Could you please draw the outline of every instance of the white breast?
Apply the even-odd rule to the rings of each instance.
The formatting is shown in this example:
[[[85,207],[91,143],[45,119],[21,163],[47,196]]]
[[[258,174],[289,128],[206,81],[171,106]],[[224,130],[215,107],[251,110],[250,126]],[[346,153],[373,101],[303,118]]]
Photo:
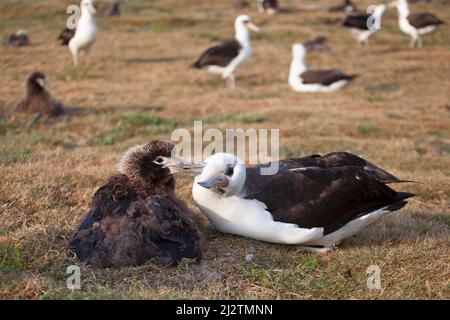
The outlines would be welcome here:
[[[334,83],[328,86],[327,86],[320,84],[304,84],[299,76],[295,77],[290,77],[289,80],[289,84],[294,91],[301,92],[333,92],[339,90],[345,86],[350,81],[346,80],[341,80]]]
[[[70,48],[80,50],[90,47],[96,39],[97,35],[97,29],[95,21],[93,18],[82,18],[78,21],[76,32],[73,38],[70,42],[69,45]]]
[[[399,21],[399,28],[405,33],[410,35],[414,35],[418,32],[417,31],[408,21],[407,18],[400,18]]]
[[[323,228],[314,228],[310,229],[300,228],[294,224],[278,222],[274,221],[272,215],[266,210],[266,206],[261,201],[243,199],[236,196],[228,197],[222,197],[215,193],[200,186],[194,181],[193,192],[193,196],[194,200],[213,225],[221,232],[242,236],[258,240],[275,243],[290,244],[299,244],[306,243],[320,239],[323,235]]]

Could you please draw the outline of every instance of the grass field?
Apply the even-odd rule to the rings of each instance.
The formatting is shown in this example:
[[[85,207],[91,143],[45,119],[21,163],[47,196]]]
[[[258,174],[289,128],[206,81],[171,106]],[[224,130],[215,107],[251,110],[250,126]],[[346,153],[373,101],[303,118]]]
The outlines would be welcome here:
[[[74,1],[23,1],[3,0],[0,4],[0,37],[22,28],[28,30],[33,46],[23,48],[0,48],[0,299],[227,298],[273,299],[450,299],[450,39],[448,25],[426,37],[423,49],[410,50],[407,46],[409,38],[397,29],[395,10],[387,11],[382,30],[371,39],[371,47],[359,48],[348,31],[324,22],[340,16],[326,12],[327,7],[338,2],[329,0],[280,1],[286,11],[274,16],[257,15],[254,2],[251,13],[255,22],[263,27],[263,32],[253,36],[254,56],[237,74],[238,93],[231,93],[219,78],[188,68],[203,49],[233,35],[233,22],[236,15],[230,1],[175,0],[131,1],[122,6],[123,14],[120,18],[98,18],[99,38],[92,51],[91,66],[73,69],[69,50],[54,41],[65,23],[65,8]],[[80,218],[87,211],[92,194],[115,170],[122,153],[131,146],[157,138],[168,138],[176,127],[190,128],[201,118],[206,128],[280,128],[282,157],[337,151],[350,151],[366,158],[404,179],[419,181],[419,184],[403,184],[401,189],[418,194],[406,208],[384,219],[344,243],[331,253],[321,255],[304,253],[295,247],[265,244],[238,237],[219,234],[208,224],[206,231],[208,242],[206,255],[199,265],[186,260],[176,268],[161,268],[151,263],[133,268],[95,270],[81,264],[64,248]],[[327,36],[334,53],[309,55],[310,67],[336,67],[361,76],[342,92],[327,94],[297,94],[286,85],[292,44],[320,35]],[[71,109],[71,120],[54,123],[42,122],[28,132],[25,127],[31,116],[14,113],[15,104],[23,97],[25,78],[34,70],[42,70],[54,85],[52,95]],[[434,0],[430,3],[413,5],[413,9],[431,11],[450,23],[449,1]],[[73,292],[66,288],[66,267],[74,264],[82,266],[82,289]],[[366,270],[372,264],[381,268],[381,290],[368,290]],[[177,193],[199,214],[191,199],[189,179],[178,179]],[[251,252],[256,258],[248,263],[243,258]],[[355,1],[362,7],[373,3],[369,1]]]

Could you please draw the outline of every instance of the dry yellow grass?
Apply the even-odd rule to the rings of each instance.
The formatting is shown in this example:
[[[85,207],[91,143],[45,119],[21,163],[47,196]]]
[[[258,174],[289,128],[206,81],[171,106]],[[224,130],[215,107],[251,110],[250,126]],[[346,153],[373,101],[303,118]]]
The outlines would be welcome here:
[[[65,22],[65,8],[73,1],[5,1],[0,4],[0,28],[2,37],[22,27],[27,29],[34,45],[28,48],[0,48],[0,173],[0,298],[48,299],[111,298],[287,298],[450,299],[450,179],[450,42],[448,26],[425,38],[425,47],[420,50],[407,49],[408,37],[397,31],[395,10],[387,13],[383,30],[372,38],[371,47],[358,48],[348,31],[323,22],[338,16],[326,13],[325,8],[338,1],[281,1],[288,11],[270,18],[251,12],[256,22],[263,25],[263,33],[254,36],[254,57],[237,74],[238,94],[230,93],[221,81],[207,74],[187,68],[204,48],[233,34],[232,23],[236,14],[229,1],[172,0],[132,1],[123,7],[123,17],[97,20],[101,34],[93,49],[91,68],[73,69],[67,48],[58,46],[54,41]],[[217,233],[211,226],[207,228],[208,250],[201,264],[184,263],[175,269],[164,269],[150,263],[142,267],[113,270],[94,270],[82,265],[82,290],[71,292],[66,287],[66,266],[79,263],[64,248],[80,217],[87,210],[92,194],[115,169],[121,154],[130,146],[160,137],[167,138],[175,127],[191,128],[195,119],[203,119],[207,127],[280,128],[283,156],[347,150],[361,155],[403,178],[422,182],[402,185],[402,189],[418,195],[406,208],[374,225],[327,255],[306,254],[293,247],[265,244]],[[287,80],[291,44],[318,35],[328,36],[333,55],[311,55],[308,63],[315,67],[337,67],[362,75],[352,85],[340,92],[329,94],[296,94],[288,89]],[[52,94],[75,112],[71,120],[50,125],[42,123],[28,133],[24,128],[29,117],[14,114],[14,106],[23,94],[25,76],[38,68],[55,84]],[[413,7],[431,11],[450,23],[450,12],[444,1],[435,1]],[[368,290],[366,268],[373,263],[381,268],[381,290]],[[192,206],[189,181],[180,179],[177,192]],[[246,253],[255,253],[255,261],[245,262]]]

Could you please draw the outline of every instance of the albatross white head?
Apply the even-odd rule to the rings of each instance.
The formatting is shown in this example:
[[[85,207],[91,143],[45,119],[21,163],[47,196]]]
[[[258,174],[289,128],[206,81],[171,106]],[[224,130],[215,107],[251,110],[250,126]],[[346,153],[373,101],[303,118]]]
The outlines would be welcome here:
[[[93,1],[91,0],[82,0],[81,3],[81,7],[82,15],[87,13],[89,16],[92,15],[96,14],[96,10],[93,4]]]
[[[389,4],[389,7],[396,7],[398,11],[400,19],[401,18],[406,18],[409,14],[410,13],[409,6],[407,0],[395,0]]]
[[[250,17],[247,15],[240,15],[236,18],[235,23],[235,31],[236,33],[235,37],[241,44],[245,46],[250,44],[250,34],[249,30],[251,30],[255,32],[260,32],[260,28],[253,24]]]
[[[245,164],[238,158],[233,155],[225,153],[218,153],[205,160],[205,165],[200,175],[195,179],[195,183],[204,188],[220,196],[229,197],[238,194],[242,189],[244,185],[246,177],[246,171]]]

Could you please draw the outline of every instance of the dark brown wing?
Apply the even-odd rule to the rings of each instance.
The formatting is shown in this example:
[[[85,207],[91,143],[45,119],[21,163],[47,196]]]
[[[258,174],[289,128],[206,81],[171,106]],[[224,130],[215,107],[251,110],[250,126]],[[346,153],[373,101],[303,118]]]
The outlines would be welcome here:
[[[350,81],[354,79],[357,75],[348,75],[339,70],[334,69],[330,70],[308,70],[302,73],[300,76],[303,80],[303,84],[320,84],[328,86],[338,81],[342,80],[346,80]]]
[[[70,41],[73,37],[75,34],[75,29],[73,29],[65,28],[59,35],[57,39],[61,41],[61,45],[68,45]]]
[[[444,22],[434,15],[429,13],[416,13],[412,14],[409,14],[407,18],[409,23],[414,27],[418,29],[424,28],[430,26],[443,24]]]
[[[233,59],[237,57],[242,47],[237,40],[234,40],[225,42],[220,45],[207,49],[193,65],[193,67],[197,68],[201,68],[212,65],[224,67],[228,65]]]
[[[395,176],[363,159],[348,153],[335,153],[324,156],[315,156],[281,161],[279,174],[271,176],[260,176],[260,166],[248,169],[246,182],[244,187],[246,199],[256,199],[265,203],[275,220],[297,224],[302,227],[325,227],[325,233],[333,232],[351,220],[365,213],[397,203],[414,195],[403,193],[399,193],[388,187],[385,183],[401,181]],[[300,170],[290,171],[295,168],[300,168]]]
[[[343,23],[343,27],[356,28],[362,30],[367,30],[369,29],[367,23],[368,20],[370,16],[365,14],[363,15],[350,15],[346,17]]]

